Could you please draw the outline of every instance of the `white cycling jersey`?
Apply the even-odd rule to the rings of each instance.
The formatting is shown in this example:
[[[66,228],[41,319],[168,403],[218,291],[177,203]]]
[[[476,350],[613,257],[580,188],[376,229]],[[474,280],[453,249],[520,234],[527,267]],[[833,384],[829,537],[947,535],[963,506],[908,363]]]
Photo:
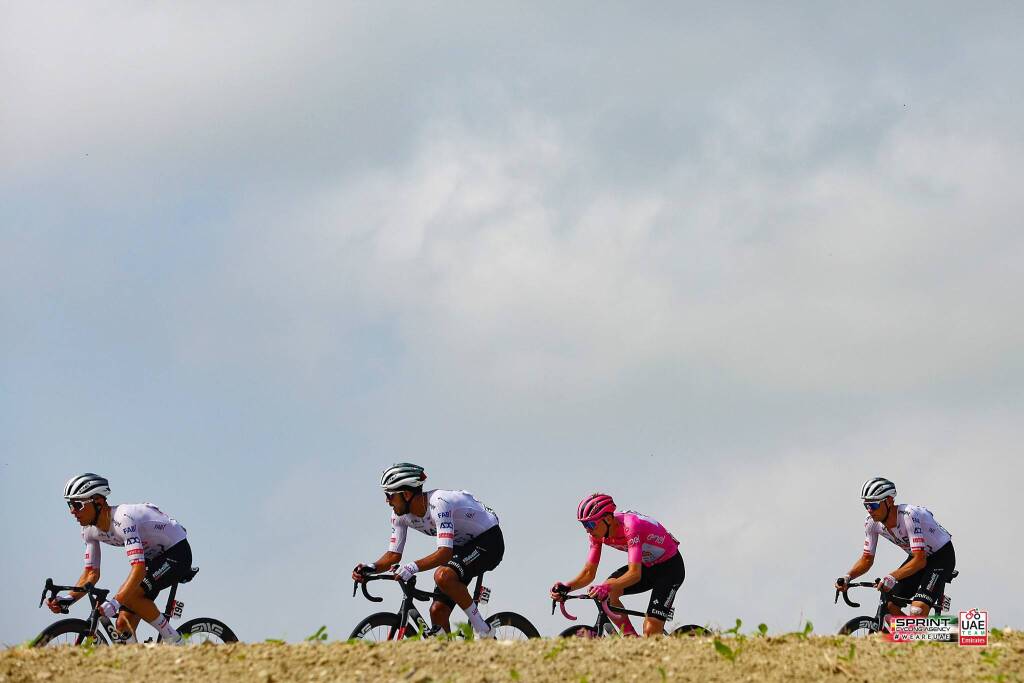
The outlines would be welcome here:
[[[451,548],[458,545],[463,545],[499,523],[497,515],[469,492],[437,489],[426,492],[428,507],[426,514],[421,518],[410,513],[401,516],[391,515],[392,530],[389,547],[389,551],[401,554],[404,549],[408,528],[413,528],[423,533],[437,538],[437,547]]]
[[[951,536],[935,519],[933,515],[927,508],[906,504],[898,504],[897,509],[897,519],[895,528],[889,530],[883,522],[876,522],[868,515],[865,525],[864,554],[875,555],[877,540],[880,535],[909,553],[919,551],[925,551],[928,557],[951,541]]]
[[[123,504],[111,506],[111,521],[110,530],[105,532],[93,525],[82,528],[82,538],[85,543],[85,566],[96,568],[100,566],[100,543],[125,547],[128,560],[131,565],[142,564],[147,560],[159,555],[172,546],[186,538],[186,531],[178,522],[161,511],[154,504],[145,503],[141,504]]]

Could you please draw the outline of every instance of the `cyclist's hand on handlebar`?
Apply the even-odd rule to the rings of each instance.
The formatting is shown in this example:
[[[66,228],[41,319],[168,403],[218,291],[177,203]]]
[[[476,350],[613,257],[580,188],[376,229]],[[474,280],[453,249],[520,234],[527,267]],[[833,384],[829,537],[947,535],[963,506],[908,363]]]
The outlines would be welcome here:
[[[376,572],[376,566],[372,563],[368,564],[358,563],[352,572],[352,578],[355,582],[359,583],[363,581],[365,576],[372,574]]]
[[[591,586],[588,591],[589,597],[599,600],[603,600],[607,599],[610,591],[610,586],[606,583]]]
[[[881,592],[888,592],[892,590],[897,582],[897,581],[891,574],[887,574],[886,576],[876,581],[875,587]]]
[[[571,589],[571,588],[568,584],[561,582],[556,582],[550,589],[550,598],[557,601],[562,600]]]
[[[848,589],[851,578],[849,575],[845,575],[836,579],[834,587],[837,591],[841,591],[844,592]]]
[[[48,598],[45,602],[50,611],[56,614],[62,613],[63,609],[60,603],[57,599],[53,598]]]

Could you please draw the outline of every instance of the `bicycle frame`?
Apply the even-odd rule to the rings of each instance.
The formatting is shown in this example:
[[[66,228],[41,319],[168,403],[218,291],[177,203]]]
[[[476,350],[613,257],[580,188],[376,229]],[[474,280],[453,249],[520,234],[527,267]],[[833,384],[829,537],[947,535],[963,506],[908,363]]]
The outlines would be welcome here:
[[[881,631],[885,622],[885,617],[889,614],[888,605],[891,602],[901,607],[908,605],[912,602],[912,599],[905,598],[880,591],[877,610],[874,619],[875,629]],[[838,603],[838,599],[841,594],[845,602],[849,607],[860,608],[861,605],[850,600],[848,593],[849,588],[860,588],[865,587],[874,588],[880,580],[876,578],[874,582],[865,581],[848,583],[845,590],[836,590],[834,603]],[[934,612],[936,616],[942,614],[942,610],[948,608],[945,584],[936,602],[928,613]],[[959,572],[954,570],[949,580],[955,579]]]
[[[578,621],[577,617],[569,613],[565,606],[565,601],[574,599],[591,600],[595,603],[598,613],[597,619],[593,627],[596,632],[606,634],[620,632],[619,628],[611,619],[605,610],[606,609],[618,614],[645,618],[647,613],[618,607],[592,597],[584,594],[566,595],[559,600],[552,600],[552,614],[554,614],[556,603],[560,608],[562,615],[570,621]]]
[[[439,595],[439,591],[426,591],[416,588],[416,576],[411,577],[409,581],[403,581],[393,574],[387,573],[366,575],[362,582],[354,582],[353,589],[353,598],[360,587],[364,597],[371,602],[382,602],[383,598],[372,595],[368,592],[367,584],[372,581],[383,580],[392,580],[398,582],[403,594],[402,600],[396,614],[399,626],[396,634],[389,634],[389,639],[402,639],[406,637],[407,626],[411,623],[416,630],[417,635],[424,636],[430,629],[426,621],[415,605],[415,601],[433,601]],[[476,578],[473,594],[475,600],[479,602],[482,595],[488,595],[489,591],[482,586],[482,574]]]
[[[100,632],[105,635],[109,643],[127,643],[138,642],[135,634],[131,633],[126,637],[121,637],[116,628],[115,621],[100,612],[99,607],[107,598],[110,592],[106,589],[99,589],[89,582],[81,586],[63,586],[54,584],[52,578],[47,578],[39,604],[40,608],[47,598],[57,599],[57,593],[61,591],[78,592],[85,592],[91,604],[90,613],[87,621],[89,625],[89,633],[95,638]],[[176,582],[171,585],[163,615],[170,620],[175,613],[176,602],[175,597],[180,582]],[[69,614],[69,606],[74,603],[64,600],[58,600],[62,614]]]

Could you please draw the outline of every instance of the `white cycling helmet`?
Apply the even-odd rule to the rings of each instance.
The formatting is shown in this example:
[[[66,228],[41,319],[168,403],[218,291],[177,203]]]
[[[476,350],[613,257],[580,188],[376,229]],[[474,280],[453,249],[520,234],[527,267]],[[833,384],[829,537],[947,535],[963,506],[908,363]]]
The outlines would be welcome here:
[[[97,495],[105,497],[109,497],[111,490],[107,479],[94,473],[84,473],[71,478],[66,484],[64,490],[64,498],[67,500],[88,500]]]
[[[866,501],[880,501],[890,496],[895,497],[897,492],[895,484],[889,480],[881,477],[875,477],[865,482],[862,488],[861,498]]]
[[[390,493],[401,490],[412,490],[421,488],[426,477],[423,467],[410,463],[397,463],[386,469],[382,475],[380,485],[386,492]]]

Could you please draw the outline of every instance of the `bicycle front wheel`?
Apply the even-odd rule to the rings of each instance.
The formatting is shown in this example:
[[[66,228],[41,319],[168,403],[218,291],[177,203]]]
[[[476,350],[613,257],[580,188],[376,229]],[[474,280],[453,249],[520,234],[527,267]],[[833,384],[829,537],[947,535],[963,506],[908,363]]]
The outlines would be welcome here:
[[[596,638],[601,637],[600,632],[592,626],[584,626],[572,626],[562,631],[558,636],[569,638],[575,637],[584,638]]]
[[[495,639],[500,640],[523,640],[535,638],[539,638],[540,634],[528,619],[521,615],[513,612],[500,612],[488,617],[487,622],[495,632]]]
[[[215,644],[222,644],[238,642],[238,638],[229,627],[217,619],[202,617],[187,621],[177,629],[189,645],[201,645],[206,643]]]
[[[55,622],[42,631],[31,643],[32,647],[55,647],[71,645],[82,645],[90,642],[95,645],[108,645],[104,639],[94,634],[90,638],[89,629],[89,623],[80,619],[70,618]]]
[[[853,618],[843,625],[839,631],[839,635],[864,636],[870,635],[879,631],[878,625],[874,617],[864,616]]]
[[[349,637],[350,640],[354,639],[365,640],[373,642],[381,642],[393,640],[399,637],[399,619],[397,614],[381,612],[373,614],[359,622]]]

